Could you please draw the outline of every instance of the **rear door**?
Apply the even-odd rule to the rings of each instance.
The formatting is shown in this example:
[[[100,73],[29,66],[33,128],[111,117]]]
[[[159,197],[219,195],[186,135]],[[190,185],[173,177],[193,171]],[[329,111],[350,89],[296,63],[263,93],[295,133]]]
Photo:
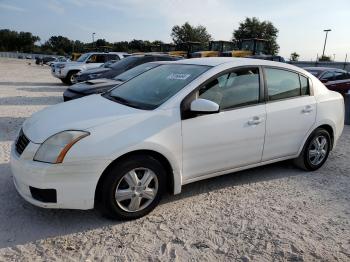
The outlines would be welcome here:
[[[295,72],[277,68],[264,67],[266,94],[266,112],[267,116],[266,123],[266,133],[263,157],[263,161],[266,161],[283,157],[293,156],[297,153],[303,142],[306,135],[315,122],[316,114],[316,101],[314,96],[310,95],[310,82],[308,78]]]

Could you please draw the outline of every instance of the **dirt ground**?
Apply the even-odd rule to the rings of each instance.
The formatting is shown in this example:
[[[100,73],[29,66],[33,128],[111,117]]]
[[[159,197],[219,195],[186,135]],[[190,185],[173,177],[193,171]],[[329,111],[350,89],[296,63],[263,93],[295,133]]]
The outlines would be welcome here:
[[[45,66],[28,65],[29,60],[18,60],[0,59],[0,261],[44,260],[49,261],[92,261],[96,260],[115,261],[251,261],[350,261],[350,126],[346,127],[337,147],[331,154],[324,167],[315,172],[303,172],[293,167],[290,162],[284,162],[203,181],[185,186],[181,195],[173,196],[168,194],[151,214],[135,221],[124,222],[110,221],[100,216],[96,211],[52,210],[38,208],[26,202],[18,195],[12,182],[9,164],[10,147],[23,121],[33,113],[47,106],[62,102],[62,92],[66,88],[61,82],[50,75],[49,67]]]

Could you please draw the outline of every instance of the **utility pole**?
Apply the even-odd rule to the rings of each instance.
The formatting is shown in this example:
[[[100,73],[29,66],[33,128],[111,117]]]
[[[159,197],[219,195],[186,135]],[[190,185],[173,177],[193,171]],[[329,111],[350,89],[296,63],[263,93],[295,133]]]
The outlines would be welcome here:
[[[95,32],[93,32],[92,35],[92,43],[93,49],[95,45],[94,40]]]
[[[326,45],[328,33],[329,31],[330,33],[331,29],[327,29],[323,31],[326,32],[325,40],[324,45],[322,57],[324,57],[324,56]]]

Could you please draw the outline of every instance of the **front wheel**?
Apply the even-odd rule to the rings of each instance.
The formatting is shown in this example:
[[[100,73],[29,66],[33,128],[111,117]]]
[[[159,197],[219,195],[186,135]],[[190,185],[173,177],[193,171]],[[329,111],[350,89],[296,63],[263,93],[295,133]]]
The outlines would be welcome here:
[[[138,155],[129,158],[117,164],[109,170],[102,182],[102,187],[100,191],[100,200],[98,204],[98,207],[102,212],[107,217],[125,220],[126,219],[135,219],[143,216],[149,213],[158,205],[165,188],[166,171],[161,163],[153,157],[149,156]]]
[[[295,159],[295,164],[299,167],[305,170],[309,171],[313,171],[318,169],[324,164],[328,157],[331,147],[331,139],[328,131],[322,128],[318,128],[312,133],[305,144],[303,149],[301,153],[297,159]]]
[[[80,71],[72,71],[68,72],[66,77],[64,79],[64,83],[71,85],[77,83],[76,76],[76,74]]]

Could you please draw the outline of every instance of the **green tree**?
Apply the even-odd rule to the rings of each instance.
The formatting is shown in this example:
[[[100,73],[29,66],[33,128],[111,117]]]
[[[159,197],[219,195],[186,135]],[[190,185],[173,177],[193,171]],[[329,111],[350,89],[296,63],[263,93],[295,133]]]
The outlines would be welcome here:
[[[291,52],[290,59],[292,61],[298,61],[298,60],[300,56],[300,55],[295,52],[293,52],[292,54]]]
[[[67,54],[72,52],[73,48],[73,41],[67,38],[68,37],[58,36],[51,36],[49,40],[44,43],[43,48],[45,50],[51,50],[61,55]]]
[[[172,29],[171,36],[172,38],[174,43],[176,44],[189,41],[201,42],[203,44],[208,43],[212,38],[205,27],[201,25],[195,26],[190,25],[187,21],[186,23],[180,26],[179,25],[175,25]]]
[[[323,55],[325,56],[321,56],[319,59],[319,61],[324,62],[330,62],[331,61],[331,57],[329,56]]]
[[[254,17],[252,18],[247,18],[239,24],[239,28],[233,32],[233,39],[240,40],[250,38],[259,38],[267,40],[265,47],[265,54],[277,55],[279,50],[279,45],[277,44],[277,40],[278,30],[271,22],[267,21],[260,21],[258,18]]]
[[[128,52],[129,50],[129,43],[126,41],[119,41],[121,42],[117,42],[113,43],[113,50],[119,52]]]
[[[22,32],[12,31],[8,29],[3,29],[1,30],[0,31],[0,50],[7,51],[15,51],[28,52],[32,52],[34,49],[35,42],[39,41],[41,39],[37,36],[32,35],[32,33],[28,32]]]

